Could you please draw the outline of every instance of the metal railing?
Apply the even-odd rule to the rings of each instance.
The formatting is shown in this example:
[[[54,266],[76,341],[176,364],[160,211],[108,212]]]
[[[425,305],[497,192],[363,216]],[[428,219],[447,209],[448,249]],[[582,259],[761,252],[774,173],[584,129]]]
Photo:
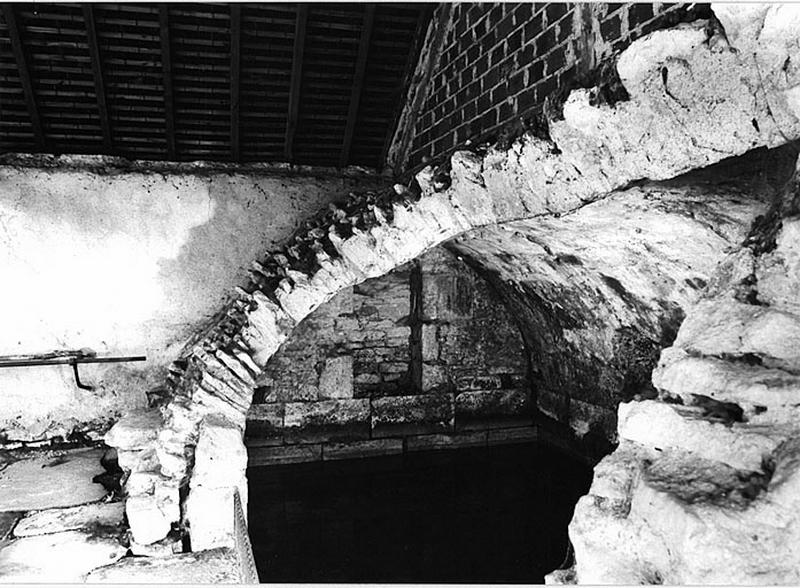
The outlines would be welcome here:
[[[242,506],[241,499],[237,488],[234,492],[234,529],[235,549],[239,567],[240,583],[247,584],[258,584],[259,580],[258,575],[248,531],[246,518]]]

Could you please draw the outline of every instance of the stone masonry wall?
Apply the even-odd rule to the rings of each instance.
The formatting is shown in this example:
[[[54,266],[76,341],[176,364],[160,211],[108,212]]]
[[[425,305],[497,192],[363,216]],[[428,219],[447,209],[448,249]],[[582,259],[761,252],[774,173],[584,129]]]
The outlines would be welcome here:
[[[256,383],[254,403],[248,414],[246,437],[251,465],[375,455],[442,446],[488,444],[529,438],[534,434],[525,354],[519,330],[489,287],[458,258],[440,247],[382,277],[345,289],[304,319],[270,361]]]
[[[186,346],[164,386],[164,402],[153,415],[130,414],[106,435],[106,443],[116,448],[126,477],[126,515],[135,541],[152,545],[176,524],[188,531],[193,551],[231,544],[233,532],[230,514],[236,491],[246,503],[246,450],[241,439],[257,376],[299,322],[342,289],[385,274],[443,242],[476,227],[535,217],[563,217],[642,179],[663,180],[763,146],[777,146],[800,137],[796,32],[791,8],[781,12],[768,8],[759,19],[743,8],[740,19],[731,23],[750,44],[747,51],[729,50],[723,29],[710,32],[705,20],[656,33],[634,43],[618,57],[617,70],[629,99],[610,103],[596,100],[596,92],[586,89],[572,91],[560,111],[547,119],[548,139],[529,132],[507,147],[454,154],[442,169],[427,168],[417,175],[415,186],[396,185],[393,192],[361,193],[309,220],[281,250],[261,256],[253,264],[252,283],[239,290]]]
[[[441,37],[438,56],[430,62],[432,69],[415,120],[409,121],[413,128],[410,152],[395,154],[394,168],[416,168],[424,157],[440,157],[465,144],[497,137],[518,127],[520,119],[534,116],[540,113],[548,96],[556,92],[565,93],[572,87],[590,85],[584,77],[607,57],[620,51],[634,40],[652,31],[686,20],[708,16],[706,6],[668,3],[464,3],[439,5],[433,17],[433,25]]]

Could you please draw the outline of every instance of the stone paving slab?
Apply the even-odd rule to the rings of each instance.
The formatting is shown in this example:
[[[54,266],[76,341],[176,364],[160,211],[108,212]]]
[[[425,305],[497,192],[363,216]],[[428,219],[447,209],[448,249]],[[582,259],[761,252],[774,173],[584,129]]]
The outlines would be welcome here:
[[[113,503],[98,503],[66,508],[52,509],[32,514],[20,520],[14,529],[14,537],[22,537],[47,534],[79,529],[114,528],[121,524],[124,516],[124,503],[120,502]]]
[[[87,578],[87,583],[136,584],[140,583],[155,584],[201,584],[240,583],[239,564],[234,551],[228,548],[219,548],[210,550],[159,558],[135,557],[126,558],[117,563],[93,571]]]
[[[53,508],[73,506],[98,501],[106,495],[103,485],[91,482],[94,476],[104,472],[100,459],[104,453],[102,449],[89,448],[68,450],[46,450],[11,454],[17,460],[9,462],[4,469],[0,470],[0,512],[42,510]]]
[[[114,536],[100,536],[90,533],[75,531],[62,532],[23,538],[13,541],[0,551],[0,579],[3,583],[54,582],[63,583],[83,581],[88,573],[93,569],[113,563],[124,556],[127,550]]]

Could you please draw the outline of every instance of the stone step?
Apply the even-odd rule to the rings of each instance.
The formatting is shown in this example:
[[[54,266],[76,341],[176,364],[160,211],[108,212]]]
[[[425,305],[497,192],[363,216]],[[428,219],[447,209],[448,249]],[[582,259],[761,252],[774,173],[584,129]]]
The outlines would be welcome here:
[[[763,458],[770,456],[780,444],[791,435],[791,430],[743,423],[724,424],[703,419],[701,410],[649,400],[637,402],[624,403],[619,406],[618,431],[620,438],[635,442],[649,448],[657,448],[661,450],[676,449],[684,450],[706,459],[720,462],[734,468],[752,471],[761,471]]]
[[[741,406],[748,421],[754,423],[795,423],[800,417],[800,376],[782,370],[706,357],[692,357],[680,348],[670,348],[663,351],[658,365],[652,375],[653,384],[659,389],[682,398],[687,405],[693,394],[702,394],[721,401],[732,402]]]

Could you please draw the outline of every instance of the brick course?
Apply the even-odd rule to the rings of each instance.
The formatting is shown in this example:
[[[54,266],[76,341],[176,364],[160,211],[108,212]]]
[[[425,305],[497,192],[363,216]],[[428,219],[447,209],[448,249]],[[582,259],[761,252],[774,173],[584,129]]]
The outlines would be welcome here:
[[[620,50],[642,35],[679,22],[708,16],[707,5],[610,3],[593,4],[569,3],[484,3],[458,5],[451,11],[441,4],[436,10],[433,19],[448,19],[443,46],[431,76],[426,98],[414,124],[413,138],[406,169],[417,168],[425,157],[439,158],[468,143],[493,139],[520,126],[522,119],[534,116],[541,111],[545,98],[557,90],[579,85],[579,79],[606,57]]]

